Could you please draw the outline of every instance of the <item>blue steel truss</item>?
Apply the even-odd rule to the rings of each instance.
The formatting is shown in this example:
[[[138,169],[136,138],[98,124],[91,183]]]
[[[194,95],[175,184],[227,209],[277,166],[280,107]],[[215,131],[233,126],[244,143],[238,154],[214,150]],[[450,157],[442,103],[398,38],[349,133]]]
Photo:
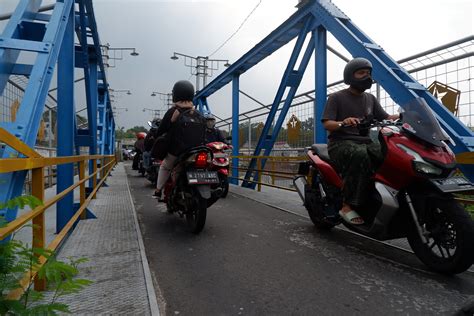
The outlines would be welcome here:
[[[91,0],[58,0],[51,11],[47,13],[38,13],[42,5],[42,0],[21,0],[0,37],[0,93],[4,91],[10,75],[22,75],[28,77],[28,83],[16,117],[15,122],[1,122],[1,126],[31,147],[34,147],[47,95],[56,65],[57,65],[58,106],[57,125],[57,156],[72,156],[79,153],[80,147],[89,147],[89,154],[112,154],[114,150],[114,134],[115,124],[110,100],[98,33]],[[88,129],[78,129],[75,117],[74,90],[74,74],[76,68],[83,68],[87,103]],[[14,172],[0,175],[0,201],[5,201],[22,193],[26,172]],[[58,203],[57,230],[60,231],[74,212],[73,196],[71,192]],[[58,193],[73,184],[73,164],[58,166]],[[37,53],[28,65],[18,63],[19,54],[25,51]],[[17,217],[17,210],[0,210],[0,214],[10,221]],[[1,153],[2,158],[18,157],[18,153],[7,146]]]
[[[374,79],[384,88],[394,101],[403,106],[418,97],[423,98],[431,108],[441,125],[457,145],[451,149],[457,154],[474,151],[474,133],[454,116],[430,93],[393,60],[385,51],[365,34],[338,8],[330,0],[309,0],[307,4],[301,8],[286,21],[206,86],[195,96],[195,103],[198,104],[231,81],[233,82],[232,117],[237,118],[239,113],[239,99],[238,94],[239,76],[296,37],[295,46],[254,153],[254,156],[267,155],[271,152],[285,117],[309,60],[311,50],[315,52],[315,85],[316,97],[314,106],[315,132],[315,143],[326,143],[326,134],[320,121],[327,97],[326,35],[328,31],[355,57],[364,57],[372,62]],[[242,185],[254,188],[258,174],[256,170],[256,159],[252,159]],[[238,132],[239,126],[238,119],[232,119],[232,129],[233,155],[238,156]],[[304,40],[311,31],[311,38],[298,68],[294,68],[301,51]],[[474,165],[458,165],[470,180],[474,182]],[[280,102],[285,92],[288,92],[284,104],[280,108]],[[233,169],[233,177],[238,177],[238,169]],[[279,110],[279,116],[275,122],[275,115]],[[232,162],[237,165],[238,159]],[[265,161],[261,162],[264,167]]]

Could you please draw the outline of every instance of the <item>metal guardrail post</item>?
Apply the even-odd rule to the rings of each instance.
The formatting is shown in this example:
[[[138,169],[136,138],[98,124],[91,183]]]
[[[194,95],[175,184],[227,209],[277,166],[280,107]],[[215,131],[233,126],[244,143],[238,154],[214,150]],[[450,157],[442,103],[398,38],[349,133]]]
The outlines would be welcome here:
[[[275,161],[271,160],[271,168],[272,172],[271,179],[272,185],[275,185]]]
[[[257,169],[261,171],[257,171],[258,173],[258,192],[262,191],[261,190],[262,170],[262,160],[259,158],[257,158]]]
[[[37,248],[44,249],[46,237],[45,236],[45,217],[44,212],[42,212],[36,216],[32,220],[33,228],[33,232],[32,241],[33,249]],[[39,199],[39,200],[44,201],[44,192],[45,188],[44,173],[44,167],[32,169],[32,195]],[[46,289],[46,283],[44,279],[35,278],[34,283],[34,289],[37,291],[42,291]],[[37,253],[36,256],[40,257]]]
[[[79,180],[81,181],[85,179],[85,160],[83,160],[79,162]],[[85,182],[80,185],[80,205],[82,206],[85,202],[86,197],[85,186]],[[80,218],[82,219],[86,219],[86,211],[84,210],[81,215]]]
[[[96,190],[95,189],[97,186],[97,174],[95,174],[92,178],[92,186],[93,184],[92,190]],[[96,173],[97,171],[97,159],[93,159],[93,168],[92,173]],[[96,194],[94,193],[92,198],[94,199],[96,198]]]

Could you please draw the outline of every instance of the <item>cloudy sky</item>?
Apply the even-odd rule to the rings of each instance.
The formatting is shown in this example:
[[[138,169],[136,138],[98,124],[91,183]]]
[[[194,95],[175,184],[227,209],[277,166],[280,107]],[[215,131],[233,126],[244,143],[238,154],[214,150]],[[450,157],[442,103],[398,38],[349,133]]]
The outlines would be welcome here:
[[[140,55],[133,57],[125,53],[122,60],[115,60],[115,67],[108,69],[108,79],[112,89],[131,89],[132,95],[116,93],[114,104],[117,108],[127,108],[128,111],[118,110],[116,118],[118,125],[128,128],[137,125],[145,125],[151,114],[143,108],[164,109],[166,103],[158,97],[151,97],[151,91],[169,93],[175,80],[186,79],[196,83],[183,59],[171,60],[170,56],[175,52],[196,56],[208,56],[233,34],[252,10],[259,5],[239,31],[219,50],[211,58],[228,59],[231,63],[237,60],[295,12],[297,0],[216,0],[212,1],[196,0],[177,0],[171,1],[149,0],[93,0],[102,45],[108,42],[111,47],[135,47]],[[473,0],[407,0],[391,1],[369,0],[332,0],[336,5],[364,32],[383,48],[392,57],[397,60],[473,34],[474,9]],[[291,42],[240,77],[240,89],[266,104],[272,102],[293,46]],[[229,117],[231,112],[231,85],[227,85],[208,99],[211,110],[220,117]],[[344,62],[328,53],[329,63],[328,83],[341,79]],[[303,92],[314,88],[311,62],[298,92]],[[0,14],[11,11],[18,0],[0,0]],[[329,35],[327,43],[347,56],[351,57],[336,40]],[[241,96],[241,111],[255,108],[256,104]],[[210,81],[225,68],[221,65]],[[82,76],[78,70],[76,77]]]

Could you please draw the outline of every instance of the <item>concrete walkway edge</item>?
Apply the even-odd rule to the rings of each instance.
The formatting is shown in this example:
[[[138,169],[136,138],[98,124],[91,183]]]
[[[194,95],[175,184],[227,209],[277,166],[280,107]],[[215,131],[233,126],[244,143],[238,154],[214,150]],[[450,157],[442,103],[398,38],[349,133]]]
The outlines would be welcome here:
[[[160,312],[157,300],[150,269],[146,255],[144,246],[143,239],[139,225],[136,210],[134,204],[132,203],[133,216],[138,238],[138,240],[143,267],[144,277],[145,275],[146,289],[147,289],[150,308],[151,314],[154,315],[159,316]],[[131,201],[133,201],[128,180],[128,178],[126,182],[129,196]]]

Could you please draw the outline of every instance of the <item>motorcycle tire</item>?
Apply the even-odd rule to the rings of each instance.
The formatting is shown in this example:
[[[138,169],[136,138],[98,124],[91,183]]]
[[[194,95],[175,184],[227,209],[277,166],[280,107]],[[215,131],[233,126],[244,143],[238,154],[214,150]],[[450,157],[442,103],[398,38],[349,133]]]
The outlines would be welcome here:
[[[319,189],[311,189],[312,193],[308,197],[306,203],[305,201],[305,206],[308,212],[309,217],[316,228],[322,230],[331,230],[336,224],[330,222],[324,219],[323,203],[320,200],[320,193]]]
[[[410,245],[416,256],[426,265],[432,270],[444,274],[452,275],[466,271],[474,262],[474,222],[469,215],[459,203],[452,199],[438,199],[427,205],[431,208],[421,214],[428,214],[431,218],[424,219],[420,219],[420,225],[430,233],[428,237],[428,244],[423,243],[414,224],[410,225],[410,229],[407,238]]]
[[[189,231],[195,234],[200,233],[203,229],[205,224],[207,212],[207,203],[206,199],[202,198],[198,192],[195,192],[196,199],[194,205],[193,209],[188,211],[185,215],[187,224]]]

